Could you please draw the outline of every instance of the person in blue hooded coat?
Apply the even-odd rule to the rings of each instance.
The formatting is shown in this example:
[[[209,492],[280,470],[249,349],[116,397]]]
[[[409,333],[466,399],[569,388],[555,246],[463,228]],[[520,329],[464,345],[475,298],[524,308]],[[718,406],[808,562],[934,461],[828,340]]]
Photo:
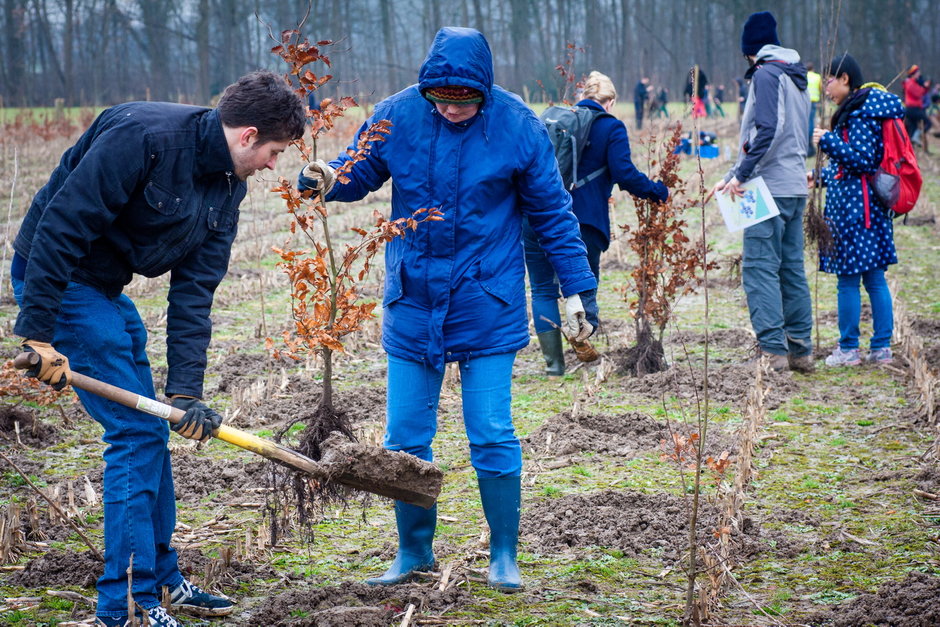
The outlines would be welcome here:
[[[831,120],[832,131],[816,128],[812,138],[831,161],[821,173],[821,183],[827,186],[825,218],[834,242],[829,249],[820,251],[820,269],[838,276],[838,322],[840,337],[838,346],[825,361],[830,366],[859,365],[862,360],[859,350],[861,304],[860,283],[864,284],[871,302],[873,329],[867,361],[882,364],[893,361],[890,345],[893,332],[893,312],[892,299],[885,275],[888,266],[898,262],[893,235],[893,225],[889,210],[869,191],[866,195],[867,177],[874,174],[881,163],[883,151],[882,124],[885,119],[903,120],[905,110],[901,100],[876,83],[865,84],[860,66],[850,55],[846,54],[832,61],[825,93],[839,106]]]
[[[407,217],[420,208],[440,208],[444,221],[423,224],[417,231],[387,244],[382,343],[388,358],[387,423],[384,445],[430,461],[445,363],[459,362],[464,420],[490,534],[489,585],[503,591],[517,591],[522,585],[516,559],[521,493],[521,447],[513,428],[510,407],[511,373],[516,352],[529,343],[524,281],[525,269],[521,236],[523,216],[539,235],[568,299],[569,331],[585,340],[596,325],[595,280],[588,261],[545,127],[521,99],[494,84],[492,55],[484,35],[471,28],[441,28],[420,70],[419,82],[377,104],[359,134],[377,120],[391,120],[391,134],[351,169],[347,183],[335,182],[333,170],[350,159],[346,151],[328,164],[317,161],[303,168],[299,187],[319,191],[327,201],[356,201],[392,180],[391,218]],[[437,510],[395,502],[399,546],[395,561],[384,575],[366,581],[374,585],[398,584],[434,567],[433,541]]]

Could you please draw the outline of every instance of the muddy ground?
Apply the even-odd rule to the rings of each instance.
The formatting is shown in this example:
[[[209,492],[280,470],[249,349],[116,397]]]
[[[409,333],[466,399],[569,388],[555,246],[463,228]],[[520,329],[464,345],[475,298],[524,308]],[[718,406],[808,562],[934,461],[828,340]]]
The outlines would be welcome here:
[[[384,571],[397,548],[390,501],[347,492],[336,501],[315,496],[301,522],[294,485],[262,458],[217,441],[200,446],[173,436],[170,441],[179,511],[175,542],[185,575],[238,601],[232,616],[212,622],[183,618],[183,624],[255,627],[262,625],[398,625],[413,605],[413,624],[557,625],[679,624],[685,600],[691,469],[669,458],[673,432],[688,440],[708,420],[705,454],[716,456],[727,450],[731,462],[724,476],[704,473],[696,552],[715,550],[721,500],[738,467],[749,390],[755,381],[754,346],[739,277],[724,273],[710,277],[708,321],[701,292],[683,297],[663,341],[669,370],[637,379],[616,373],[616,364],[633,343],[633,320],[624,295],[635,260],[617,237],[603,260],[602,333],[593,340],[606,360],[584,367],[569,350],[565,377],[548,378],[536,344],[519,351],[513,379],[513,416],[523,443],[523,498],[519,560],[526,588],[518,595],[502,595],[485,587],[489,542],[461,417],[459,376],[448,368],[442,390],[434,460],[443,473],[436,544],[437,568],[424,579],[387,589],[366,587],[361,581]],[[916,493],[940,494],[940,467],[934,447],[936,430],[918,411],[918,395],[901,355],[890,368],[826,369],[819,361],[817,374],[765,373],[766,393],[754,444],[753,476],[740,495],[741,512],[730,530],[729,568],[733,573],[711,610],[711,625],[928,625],[937,624],[939,503]],[[252,183],[253,202],[244,207],[230,275],[218,291],[205,397],[235,426],[294,447],[302,442],[323,388],[316,359],[275,359],[265,352],[262,328],[275,340],[292,325],[283,277],[270,278],[275,256],[267,252],[286,238],[286,224],[270,227],[281,215],[265,191],[270,182]],[[91,608],[47,596],[47,589],[70,590],[92,598],[100,567],[76,532],[55,517],[15,471],[4,466],[0,509],[16,503],[24,535],[7,564],[0,564],[0,623],[10,625],[89,624]],[[75,405],[44,409],[4,397],[0,406],[0,447],[40,488],[55,496],[99,550],[102,540],[100,428]],[[335,358],[335,402],[363,444],[380,444],[385,416],[384,359],[375,320]],[[940,370],[940,289],[935,276],[940,257],[934,221],[898,228],[899,251],[905,264],[898,289],[931,365]],[[165,277],[129,286],[148,326],[157,385],[163,380]],[[828,354],[837,339],[834,280],[814,275],[807,259],[811,286],[818,278],[819,359]],[[336,212],[336,233],[368,222],[373,210],[387,211],[387,195]],[[710,215],[705,220],[721,260],[733,260],[741,245]],[[17,351],[11,335],[14,306],[0,295],[0,321],[8,354]],[[613,223],[630,221],[630,198],[617,192]],[[32,502],[43,534],[34,536],[26,508]],[[379,295],[380,272],[367,281],[364,294]],[[703,356],[706,324],[709,338],[707,387]],[[863,312],[863,336],[871,333],[868,307]],[[708,592],[712,580],[700,575],[696,586]],[[720,164],[706,164],[706,178],[716,176]],[[284,174],[296,172],[298,164],[284,159]],[[265,286],[264,304],[253,285]],[[10,600],[40,598],[31,605]]]

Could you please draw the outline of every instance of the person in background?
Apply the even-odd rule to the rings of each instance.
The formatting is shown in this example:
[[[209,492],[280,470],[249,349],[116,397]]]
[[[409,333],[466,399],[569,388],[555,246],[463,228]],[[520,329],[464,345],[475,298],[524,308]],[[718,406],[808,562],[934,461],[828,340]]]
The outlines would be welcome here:
[[[651,80],[647,77],[643,77],[635,86],[633,95],[635,111],[636,127],[638,131],[642,129],[643,116],[647,102],[650,98],[649,84]]]
[[[660,117],[669,118],[668,106],[669,98],[669,89],[662,85],[656,92],[656,97],[653,105],[651,117],[662,118]]]
[[[822,78],[820,74],[814,71],[814,66],[812,62],[806,62],[807,76],[807,91],[809,95],[811,104],[809,125],[809,129],[813,129],[815,125],[816,110],[821,97],[822,89]],[[807,156],[811,157],[815,156],[815,143],[810,140]]]
[[[417,208],[437,207],[444,220],[423,224],[416,232],[386,243],[382,343],[387,353],[387,421],[384,445],[430,461],[438,420],[437,411],[446,363],[459,364],[465,426],[489,534],[490,562],[487,584],[502,592],[516,592],[523,586],[516,558],[520,517],[522,459],[520,442],[514,431],[511,408],[511,376],[516,353],[529,343],[521,236],[524,217],[542,242],[566,298],[569,333],[585,340],[597,324],[596,284],[545,125],[519,97],[494,84],[493,56],[484,35],[474,29],[449,27],[439,30],[419,71],[419,82],[379,102],[348,149],[328,164],[320,161],[306,165],[299,178],[300,187],[322,193],[326,201],[355,202],[392,179],[391,219],[410,217]],[[435,567],[433,545],[438,511],[398,502],[394,505],[399,545],[395,560],[384,574],[366,581],[372,585],[394,585]],[[392,132],[349,171],[347,182],[337,182],[334,170],[355,155],[358,136],[377,120],[390,120]]]
[[[578,218],[580,236],[587,248],[587,258],[598,285],[600,280],[600,255],[608,248],[610,240],[609,201],[614,184],[638,197],[662,202],[668,199],[668,188],[660,182],[653,182],[633,165],[626,126],[621,121],[609,115],[596,117],[591,126],[587,145],[579,157],[575,180],[580,181],[595,177],[571,191],[574,215]],[[565,367],[559,308],[559,278],[545,250],[546,243],[531,227],[523,230],[526,263],[530,283],[534,324],[549,375],[563,375]],[[581,100],[576,106],[590,108],[603,113],[611,113],[616,101],[617,93],[610,77],[593,70],[585,81]]]
[[[161,589],[169,589],[171,609],[207,616],[225,616],[234,610],[230,600],[206,593],[182,577],[171,541],[177,515],[168,439],[170,429],[187,438],[206,441],[223,419],[201,401],[211,327],[210,314],[214,291],[226,273],[239,215],[238,208],[247,191],[245,180],[261,169],[272,168],[289,142],[303,135],[306,120],[302,101],[280,75],[254,71],[226,88],[216,109],[157,102],[132,102],[106,109],[64,155],[45,186],[35,196],[15,240],[11,272],[14,295],[20,306],[14,332],[24,338],[23,348],[39,355],[39,363],[27,373],[60,389],[69,383],[73,370],[150,399],[156,399],[147,348],[147,331],[133,302],[122,292],[135,273],[152,278],[169,272],[166,394],[173,406],[186,412],[181,422],[170,427],[160,419],[82,390],[75,390],[85,409],[104,428],[104,574],[98,579],[97,624],[112,627],[129,625],[128,598],[142,609],[137,618],[156,627],[177,627],[181,624],[161,606]],[[133,573],[126,573],[133,555]]]
[[[707,117],[708,113],[706,106],[708,81],[706,76],[697,64],[691,68],[687,77],[685,88],[685,93],[687,100],[691,106],[692,116],[696,118]]]
[[[725,95],[725,88],[724,84],[719,84],[715,91],[713,98],[712,98],[714,107],[717,112],[722,118],[726,117],[722,107],[723,102]]]
[[[866,362],[889,365],[894,360],[890,346],[893,330],[893,309],[891,293],[885,277],[887,267],[898,262],[893,235],[893,224],[887,207],[883,206],[873,193],[867,193],[865,177],[878,169],[884,149],[882,126],[884,119],[903,119],[905,111],[900,98],[875,83],[865,84],[861,68],[853,57],[847,54],[832,61],[825,92],[838,107],[830,122],[831,130],[816,127],[812,138],[829,158],[829,164],[822,170],[820,183],[827,186],[825,220],[832,234],[833,244],[831,250],[820,250],[820,269],[838,276],[838,323],[840,334],[838,345],[826,359],[828,366],[853,366],[862,363],[859,346],[861,306],[860,283],[864,284],[871,303],[873,330]]]
[[[751,66],[744,77],[751,82],[741,126],[739,156],[731,169],[712,191],[743,195],[741,184],[757,177],[763,178],[779,210],[779,215],[746,228],[743,237],[742,278],[752,325],[762,354],[768,357],[771,369],[812,372],[814,368],[812,352],[812,308],[804,267],[802,216],[808,194],[805,172],[810,102],[807,92],[806,72],[796,51],[781,47],[776,31],[776,20],[770,12],[758,12],[749,16],[742,30],[741,49]]]
[[[735,79],[738,89],[738,94],[737,101],[739,105],[738,112],[738,119],[740,120],[743,115],[747,98],[748,90],[748,85],[743,77],[736,77]]]
[[[904,123],[907,131],[913,143],[923,145],[926,153],[926,141],[922,141],[933,125],[925,111],[924,99],[930,88],[930,82],[923,80],[919,66],[913,64],[908,71],[908,78],[903,82],[905,112]]]

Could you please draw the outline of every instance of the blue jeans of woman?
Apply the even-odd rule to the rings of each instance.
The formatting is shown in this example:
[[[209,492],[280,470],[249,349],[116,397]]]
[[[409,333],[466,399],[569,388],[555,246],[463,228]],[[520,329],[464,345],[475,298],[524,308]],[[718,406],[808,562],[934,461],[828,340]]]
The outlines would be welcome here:
[[[893,332],[893,307],[891,294],[885,276],[886,268],[875,268],[859,274],[847,275],[838,275],[838,324],[840,332],[839,346],[843,350],[859,349],[861,306],[860,281],[864,284],[871,303],[873,331],[869,346],[872,350],[889,347]]]
[[[175,550],[169,544],[175,526],[176,510],[170,454],[167,448],[169,424],[158,418],[123,406],[90,393],[75,389],[86,411],[104,428],[103,440],[110,446],[104,451],[105,468],[103,482],[105,570],[98,583],[98,616],[121,617],[127,615],[127,566],[133,553],[133,597],[145,610],[160,605],[158,592],[165,584],[172,589],[182,581]],[[154,384],[146,351],[147,332],[133,302],[125,294],[112,299],[93,288],[72,282],[65,291],[52,345],[69,359],[71,370],[150,398],[155,398]],[[14,277],[12,281],[16,300],[22,303],[23,281]]]
[[[469,441],[471,462],[479,478],[516,477],[521,475],[522,461],[520,443],[514,431],[511,415],[511,376],[515,352],[469,359],[459,363],[461,382],[464,424]],[[422,363],[388,355],[387,422],[384,444],[387,449],[404,451],[428,461],[433,461],[432,442],[437,430],[437,411],[444,374]]]
[[[540,245],[536,234],[527,221],[523,221],[523,241],[526,266],[530,284],[532,313],[536,333],[543,333],[562,326],[558,305],[558,300],[561,296],[557,277],[554,268]],[[600,231],[589,226],[581,225],[580,230],[582,239],[586,246],[589,265],[599,284],[599,268],[600,256],[606,246],[606,241]]]

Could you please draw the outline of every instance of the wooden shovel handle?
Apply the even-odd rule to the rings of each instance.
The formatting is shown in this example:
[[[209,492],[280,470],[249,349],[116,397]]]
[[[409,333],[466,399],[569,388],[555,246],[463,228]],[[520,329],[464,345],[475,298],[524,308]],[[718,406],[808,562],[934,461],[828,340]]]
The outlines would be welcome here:
[[[227,425],[221,425],[212,432],[214,437],[263,456],[319,478],[324,477],[325,472],[321,465],[307,457],[280,445]],[[89,392],[120,404],[161,418],[173,424],[180,422],[186,412],[172,406],[129,391],[82,374],[72,371],[71,382],[73,387]],[[14,359],[14,366],[19,369],[27,369],[35,365],[40,356],[33,352],[23,352]]]

